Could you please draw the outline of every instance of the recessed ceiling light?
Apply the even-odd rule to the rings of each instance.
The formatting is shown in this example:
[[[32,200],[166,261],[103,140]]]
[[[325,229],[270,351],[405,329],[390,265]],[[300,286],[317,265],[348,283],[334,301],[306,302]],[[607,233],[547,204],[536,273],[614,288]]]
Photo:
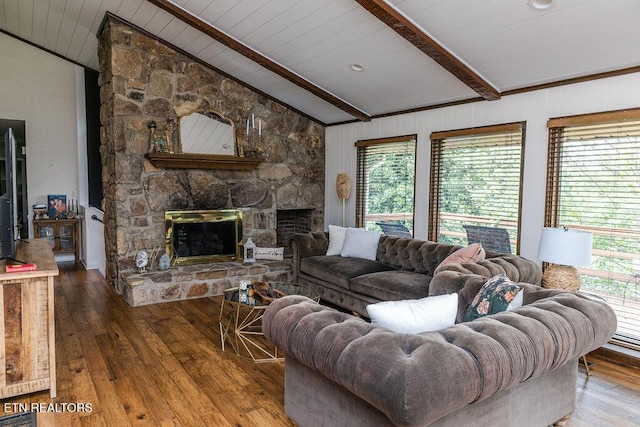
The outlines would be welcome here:
[[[365,67],[362,65],[358,63],[353,63],[348,66],[352,69],[352,70],[357,72],[361,72],[365,70]]]
[[[553,0],[528,0],[528,6],[532,9],[537,11],[541,11],[550,9],[554,4]]]

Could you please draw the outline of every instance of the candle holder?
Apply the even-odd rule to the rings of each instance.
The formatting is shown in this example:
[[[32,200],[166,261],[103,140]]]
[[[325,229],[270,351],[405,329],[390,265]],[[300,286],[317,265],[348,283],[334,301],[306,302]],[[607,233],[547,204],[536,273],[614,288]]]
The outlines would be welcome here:
[[[248,117],[246,122],[245,145],[240,151],[241,152],[240,156],[253,157],[253,158],[260,157],[264,151],[264,147],[262,137],[263,128],[261,119],[259,117],[256,121],[255,114],[251,113],[251,117]]]

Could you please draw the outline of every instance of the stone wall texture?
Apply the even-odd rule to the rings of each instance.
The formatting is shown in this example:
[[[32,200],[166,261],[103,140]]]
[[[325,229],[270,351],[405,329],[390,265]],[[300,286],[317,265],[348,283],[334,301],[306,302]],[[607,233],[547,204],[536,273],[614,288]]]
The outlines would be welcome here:
[[[106,20],[99,35],[102,176],[104,193],[105,238],[107,257],[107,279],[122,293],[121,275],[135,270],[130,248],[164,247],[164,211],[176,209],[241,209],[243,213],[243,234],[262,247],[276,247],[276,214],[279,209],[313,209],[313,225],[315,230],[323,230],[324,204],[324,126],[251,89],[110,15]],[[234,121],[240,144],[246,139],[244,123],[252,115],[262,122],[263,137],[261,150],[257,154],[264,162],[254,171],[177,169],[157,169],[144,158],[150,148],[149,125],[152,120],[160,125],[196,109],[213,109]],[[174,132],[172,143],[177,146],[178,132]]]

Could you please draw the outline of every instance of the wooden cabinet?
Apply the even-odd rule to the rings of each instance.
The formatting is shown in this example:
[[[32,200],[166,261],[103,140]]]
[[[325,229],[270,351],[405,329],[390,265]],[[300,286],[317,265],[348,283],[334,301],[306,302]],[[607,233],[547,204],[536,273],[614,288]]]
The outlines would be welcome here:
[[[34,232],[36,237],[48,239],[54,253],[73,253],[75,257],[75,263],[79,261],[78,227],[79,223],[79,219],[45,219],[43,220],[34,220]]]
[[[0,261],[0,328],[4,336],[0,343],[0,399],[23,394],[49,389],[51,398],[56,397],[54,302],[54,277],[59,273],[49,241],[45,239],[31,239],[18,242],[15,258],[28,263],[36,263],[37,271],[6,273],[5,268],[8,261],[4,260]]]

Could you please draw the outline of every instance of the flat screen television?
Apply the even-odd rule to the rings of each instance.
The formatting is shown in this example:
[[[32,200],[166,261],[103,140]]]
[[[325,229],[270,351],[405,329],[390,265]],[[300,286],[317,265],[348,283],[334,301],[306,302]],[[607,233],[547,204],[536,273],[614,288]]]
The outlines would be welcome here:
[[[15,250],[15,240],[17,235],[17,190],[15,176],[16,159],[15,157],[16,143],[13,131],[10,127],[5,134],[5,183],[6,189],[4,194],[0,198],[0,248],[2,252],[2,259],[9,259],[14,260]]]

